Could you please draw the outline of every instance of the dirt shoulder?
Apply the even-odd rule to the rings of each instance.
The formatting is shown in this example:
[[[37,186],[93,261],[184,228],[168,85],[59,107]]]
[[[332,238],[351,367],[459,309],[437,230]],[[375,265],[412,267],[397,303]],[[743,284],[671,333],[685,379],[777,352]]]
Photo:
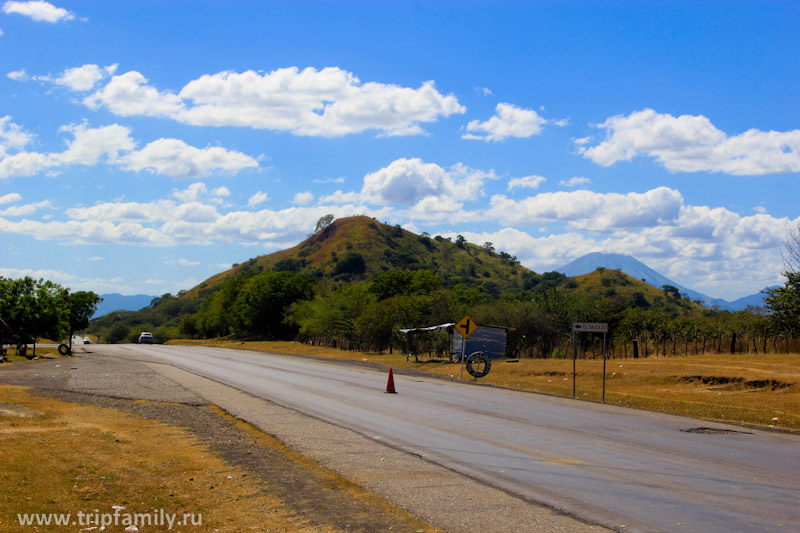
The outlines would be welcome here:
[[[433,526],[291,450],[275,439],[236,419],[143,364],[119,359],[80,356],[23,362],[0,366],[0,436],[4,450],[4,463],[11,465],[2,486],[4,505],[0,515],[0,530],[30,530],[18,524],[17,513],[115,513],[113,506],[125,507],[127,512],[148,512],[156,508],[172,513],[202,515],[202,524],[180,530],[215,531],[438,531]],[[43,414],[20,417],[14,412]],[[156,526],[139,530],[166,530]]]

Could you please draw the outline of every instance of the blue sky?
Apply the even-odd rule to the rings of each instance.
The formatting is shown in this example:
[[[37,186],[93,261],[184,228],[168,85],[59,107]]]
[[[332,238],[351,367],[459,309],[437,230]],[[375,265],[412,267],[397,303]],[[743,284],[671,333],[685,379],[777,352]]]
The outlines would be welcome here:
[[[320,216],[364,214],[417,231],[492,243],[537,272],[549,271],[593,250],[630,254],[683,285],[716,297],[735,299],[782,281],[782,248],[789,228],[800,224],[800,31],[800,7],[794,2],[303,2],[139,1],[4,1],[0,15],[0,275],[44,277],[80,291],[159,294],[187,289],[235,263],[296,244],[312,231]]]

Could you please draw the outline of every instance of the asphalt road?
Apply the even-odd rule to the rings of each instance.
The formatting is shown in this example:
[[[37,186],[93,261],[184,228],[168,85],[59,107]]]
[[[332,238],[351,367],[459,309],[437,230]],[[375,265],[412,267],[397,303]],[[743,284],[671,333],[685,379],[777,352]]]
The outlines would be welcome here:
[[[710,532],[800,530],[800,441],[798,437],[598,404],[457,383],[439,379],[395,374],[396,395],[384,394],[388,374],[365,367],[233,350],[171,346],[123,346],[93,345],[94,352],[163,362],[399,448],[517,495],[544,503],[583,519],[617,529]]]

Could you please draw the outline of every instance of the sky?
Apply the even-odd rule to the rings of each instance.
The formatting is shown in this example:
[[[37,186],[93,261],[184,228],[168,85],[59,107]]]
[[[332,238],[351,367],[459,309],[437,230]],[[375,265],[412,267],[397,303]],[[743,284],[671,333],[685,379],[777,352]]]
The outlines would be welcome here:
[[[588,252],[627,253],[682,285],[714,297],[735,299],[783,282],[783,248],[790,229],[800,224],[800,4],[789,1],[740,2],[372,1],[11,1],[0,2],[0,276],[47,278],[73,290],[159,295],[188,289],[234,264],[297,244],[313,231],[319,217],[364,215],[420,233],[465,238],[510,253],[536,272],[551,271]]]

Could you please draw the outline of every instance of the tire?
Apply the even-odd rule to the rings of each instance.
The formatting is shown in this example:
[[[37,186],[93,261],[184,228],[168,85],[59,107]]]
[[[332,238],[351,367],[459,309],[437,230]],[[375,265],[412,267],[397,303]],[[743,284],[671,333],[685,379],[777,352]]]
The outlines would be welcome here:
[[[66,356],[71,355],[71,351],[68,345],[64,344],[60,344],[58,347],[58,353],[63,356]]]
[[[466,369],[469,374],[476,378],[484,377],[491,371],[491,361],[487,355],[483,352],[475,352],[466,359]]]
[[[459,352],[451,352],[451,356],[450,354],[452,364],[453,363],[459,363],[461,359],[461,353]]]

